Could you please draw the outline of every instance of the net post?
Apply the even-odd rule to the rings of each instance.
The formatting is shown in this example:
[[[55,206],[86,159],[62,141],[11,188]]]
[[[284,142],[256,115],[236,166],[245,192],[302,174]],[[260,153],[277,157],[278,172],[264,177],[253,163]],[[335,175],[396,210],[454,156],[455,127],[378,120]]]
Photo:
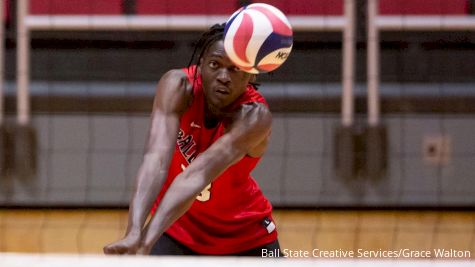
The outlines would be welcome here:
[[[337,175],[344,180],[350,180],[356,177],[357,173],[356,166],[357,162],[356,147],[356,135],[354,125],[354,100],[355,46],[355,0],[344,0],[344,11],[345,23],[342,30],[343,40],[342,63],[342,86],[341,109],[341,124],[336,129],[334,136],[334,143],[335,155],[334,162]]]
[[[354,72],[355,42],[355,0],[345,0],[344,7],[345,25],[343,29],[343,50],[342,73],[342,83],[343,87],[342,96],[342,125],[347,127],[353,125],[354,109],[353,105],[354,99],[353,91],[354,89]]]
[[[14,175],[22,178],[34,176],[36,172],[37,150],[37,146],[35,129],[31,126],[30,111],[30,106],[29,77],[30,73],[29,69],[30,41],[30,32],[25,22],[29,8],[29,0],[18,0],[17,11],[17,124],[13,131],[13,171]]]
[[[368,112],[367,125],[364,132],[365,148],[365,173],[368,178],[375,180],[380,179],[384,176],[387,166],[387,131],[385,126],[381,124],[380,117],[380,97],[379,93],[380,87],[380,75],[379,70],[380,66],[379,55],[380,55],[379,30],[377,23],[379,4],[379,0],[369,0],[367,4],[368,13],[367,24],[367,80],[368,84],[367,91],[367,100]]]
[[[18,0],[17,13],[17,84],[17,123],[20,125],[28,125],[30,121],[29,84],[29,54],[30,36],[29,30],[26,26],[25,19],[28,13],[28,8],[29,0]]]

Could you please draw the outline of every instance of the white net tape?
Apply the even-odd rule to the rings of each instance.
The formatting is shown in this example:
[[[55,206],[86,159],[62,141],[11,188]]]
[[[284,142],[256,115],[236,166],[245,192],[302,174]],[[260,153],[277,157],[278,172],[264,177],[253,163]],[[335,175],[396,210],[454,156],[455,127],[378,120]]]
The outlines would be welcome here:
[[[207,267],[260,266],[279,267],[300,266],[304,267],[308,266],[343,267],[375,266],[388,267],[410,267],[414,266],[423,267],[445,267],[454,266],[456,267],[475,266],[475,262],[465,260],[455,261],[441,260],[443,261],[425,260],[342,260],[337,259],[329,260],[303,259],[266,259],[239,257],[159,257],[133,256],[104,256],[92,255],[38,254],[0,253],[0,266],[3,267],[132,267],[130,266],[145,267],[170,266],[175,267]]]

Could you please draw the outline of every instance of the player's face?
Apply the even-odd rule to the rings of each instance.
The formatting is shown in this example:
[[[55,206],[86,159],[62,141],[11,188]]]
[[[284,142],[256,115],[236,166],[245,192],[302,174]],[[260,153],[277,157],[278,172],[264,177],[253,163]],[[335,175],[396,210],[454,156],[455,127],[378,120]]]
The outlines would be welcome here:
[[[201,73],[204,92],[208,107],[209,107],[213,110],[221,111],[228,106],[234,101],[243,93],[244,93],[249,82],[253,75],[242,71],[241,71],[232,63],[226,54],[224,48],[223,41],[217,41],[211,46],[205,54],[200,64]]]

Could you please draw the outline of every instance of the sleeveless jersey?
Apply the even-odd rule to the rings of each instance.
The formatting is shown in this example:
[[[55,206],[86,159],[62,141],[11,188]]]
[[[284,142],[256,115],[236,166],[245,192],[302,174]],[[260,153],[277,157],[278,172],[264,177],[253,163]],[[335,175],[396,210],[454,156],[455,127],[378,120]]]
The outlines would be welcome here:
[[[238,162],[231,166],[204,189],[194,202],[189,210],[172,225],[166,232],[172,237],[195,252],[203,254],[231,254],[241,252],[273,242],[277,239],[277,235],[271,214],[272,206],[264,196],[255,181],[250,174],[260,159],[246,156]],[[156,210],[161,198],[175,177],[183,171],[199,154],[203,152],[217,139],[225,133],[225,122],[219,122],[215,128],[207,129],[204,125],[205,100],[200,76],[198,75],[193,88],[193,100],[190,106],[180,119],[180,127],[175,149],[169,170],[167,179],[156,201],[152,213]],[[263,97],[257,92],[253,86],[249,85],[244,93],[230,107],[237,108],[244,103],[257,102],[267,104]],[[195,67],[183,69],[192,85]]]

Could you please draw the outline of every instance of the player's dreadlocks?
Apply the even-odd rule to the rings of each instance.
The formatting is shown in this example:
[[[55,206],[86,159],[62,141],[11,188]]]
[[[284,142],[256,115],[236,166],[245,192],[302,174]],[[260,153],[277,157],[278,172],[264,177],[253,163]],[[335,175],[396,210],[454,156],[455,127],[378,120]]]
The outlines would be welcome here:
[[[216,42],[224,39],[224,35],[225,23],[220,24],[215,24],[209,29],[203,33],[199,40],[196,42],[192,56],[189,62],[188,67],[189,68],[193,65],[199,65],[200,61],[208,49],[210,47]],[[197,78],[197,71],[195,71],[193,75],[193,87]],[[257,90],[258,83],[251,83]]]
[[[223,23],[221,24],[217,24],[213,25],[210,29],[203,33],[202,35],[195,45],[193,53],[188,65],[188,69],[193,65],[199,65],[200,61],[209,47],[213,45],[216,42],[224,38],[224,32],[225,24]],[[195,70],[193,80],[193,87],[197,77],[197,72]]]

